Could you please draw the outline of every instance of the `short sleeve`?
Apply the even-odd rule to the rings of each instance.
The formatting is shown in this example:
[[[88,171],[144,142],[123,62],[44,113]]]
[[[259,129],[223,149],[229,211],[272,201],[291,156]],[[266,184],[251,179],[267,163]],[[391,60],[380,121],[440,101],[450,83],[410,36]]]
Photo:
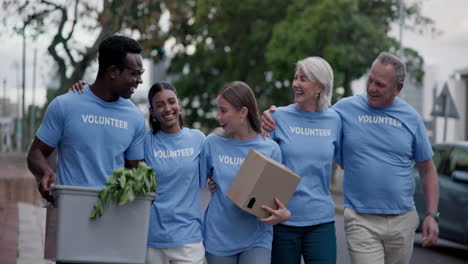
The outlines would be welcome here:
[[[145,133],[144,144],[144,159],[146,163],[149,163],[151,159],[150,157],[153,155],[152,137],[153,136],[152,131],[148,130],[147,129]]]
[[[342,145],[343,139],[343,131],[342,127],[343,127],[341,118],[338,119],[340,120],[336,123],[338,123],[336,127],[336,137],[334,143],[334,159],[337,164],[341,164],[343,161]]]
[[[199,178],[200,188],[206,188],[207,186],[207,179],[209,174],[212,173],[212,166],[211,162],[210,153],[209,141],[205,140],[200,153],[199,166]]]
[[[44,116],[44,118],[36,134],[37,137],[43,142],[53,148],[57,147],[63,135],[64,124],[63,115],[63,110],[62,110],[58,99],[54,99],[49,105]]]
[[[417,162],[428,160],[433,157],[433,153],[432,148],[430,143],[423,123],[421,119],[418,119],[417,133],[414,137],[413,153],[414,159]]]
[[[271,158],[280,163],[282,163],[282,155],[281,150],[277,143],[276,142],[272,142],[274,143],[274,147]]]
[[[138,121],[137,128],[135,132],[135,135],[129,147],[125,152],[125,159],[128,160],[143,160],[144,158],[144,146],[146,131],[145,121],[144,121],[143,117],[142,117],[138,119]]]

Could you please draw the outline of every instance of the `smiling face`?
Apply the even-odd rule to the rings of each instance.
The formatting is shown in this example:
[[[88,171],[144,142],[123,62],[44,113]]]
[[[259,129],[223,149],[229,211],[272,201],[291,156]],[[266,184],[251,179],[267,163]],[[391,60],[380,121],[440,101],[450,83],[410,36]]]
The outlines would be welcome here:
[[[162,131],[166,133],[178,133],[181,129],[179,122],[179,118],[181,109],[181,105],[178,99],[176,94],[171,90],[163,89],[158,92],[153,96],[152,101],[152,106],[150,110],[151,115],[159,121],[160,125]]]
[[[142,70],[142,55],[135,53],[127,53],[126,57],[124,61],[123,69],[121,70],[116,67],[112,70],[111,74],[114,79],[112,90],[115,95],[126,99],[130,98],[137,88],[139,84],[143,82],[141,78]]]
[[[294,94],[294,100],[297,106],[302,110],[307,111],[315,109],[318,105],[320,93],[324,90],[321,85],[313,81],[308,79],[301,68],[298,68],[295,74],[293,82],[292,87]]]
[[[219,123],[225,134],[231,137],[239,132],[241,128],[243,122],[245,122],[247,122],[246,117],[246,108],[238,110],[223,97],[220,94],[217,98],[217,108],[216,119]],[[244,119],[242,123],[241,119]]]
[[[395,68],[391,65],[385,65],[377,61],[373,63],[368,79],[367,84],[367,93],[368,103],[374,107],[386,107],[392,105],[400,92],[403,86],[402,82],[395,83]]]

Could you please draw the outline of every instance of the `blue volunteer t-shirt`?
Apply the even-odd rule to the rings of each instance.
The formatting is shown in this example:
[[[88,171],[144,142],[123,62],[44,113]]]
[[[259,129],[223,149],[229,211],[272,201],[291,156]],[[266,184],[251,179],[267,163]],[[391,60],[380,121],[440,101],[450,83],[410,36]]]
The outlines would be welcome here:
[[[142,160],[144,156],[143,144],[145,131],[145,122],[142,114],[130,100],[120,98],[114,102],[105,102],[93,94],[88,85],[85,85],[83,94],[69,92],[54,99],[49,105],[41,125],[36,135],[41,141],[50,146],[58,149],[58,166],[57,171],[58,175],[57,184],[88,187],[105,187],[107,176],[112,174],[112,170],[124,167],[124,160]]]
[[[343,186],[345,206],[363,213],[388,214],[401,214],[415,209],[413,198],[414,188],[414,181],[412,165],[414,161],[424,161],[430,159],[433,153],[421,118],[411,106],[399,98],[389,107],[377,108],[368,104],[366,93],[356,96],[345,98],[336,103],[333,108],[338,112],[342,119],[343,125],[343,158],[345,175]]]
[[[150,224],[148,238],[148,247],[161,248],[165,248],[176,247],[197,242],[203,241],[201,226],[200,188],[199,183],[199,163],[200,153],[206,136],[200,131],[195,129],[183,128],[178,134],[169,134],[159,131],[155,134],[148,131],[145,141],[145,160],[149,166],[153,167],[155,171],[158,184],[158,191],[157,196],[151,208]]]
[[[291,213],[291,218],[282,224],[294,226],[307,226],[330,222],[335,220],[333,201],[330,191],[330,183],[333,159],[340,163],[341,133],[341,120],[338,114],[332,109],[328,109],[312,113],[303,111],[297,108],[295,104],[284,107],[278,107],[272,116],[276,123],[276,128],[269,134],[279,145],[281,150],[283,163],[302,179],[287,206]]]
[[[240,141],[235,139],[225,138],[214,133],[207,136],[202,152],[200,162],[200,174],[202,181],[202,186],[205,186],[207,175],[212,172],[213,178],[217,184],[217,188],[213,195],[205,212],[203,227],[203,231],[206,251],[214,255],[221,256],[227,256],[236,254],[255,247],[271,248],[272,238],[272,227],[267,225],[260,221],[254,216],[242,210],[233,203],[226,195],[230,186],[242,164],[250,149],[253,149],[281,163],[281,153],[278,145],[272,139],[264,139],[259,135],[253,139]]]

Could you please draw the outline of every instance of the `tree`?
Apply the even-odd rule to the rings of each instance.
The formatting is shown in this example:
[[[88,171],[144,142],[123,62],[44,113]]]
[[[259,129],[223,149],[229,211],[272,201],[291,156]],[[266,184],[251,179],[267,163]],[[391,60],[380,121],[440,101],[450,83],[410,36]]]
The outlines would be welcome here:
[[[185,36],[179,39],[177,47],[179,51],[172,60],[169,72],[175,75],[175,85],[182,99],[187,121],[190,125],[198,121],[205,128],[211,128],[215,126],[214,113],[216,95],[225,83],[237,80],[246,81],[256,93],[261,102],[262,96],[267,94],[274,87],[267,77],[270,66],[268,64],[265,57],[267,45],[271,38],[273,26],[283,18],[289,1],[283,0],[246,0],[236,1],[214,0],[198,0],[195,8],[196,12],[194,21],[184,32]]]
[[[296,0],[288,9],[288,13],[285,19],[275,26],[274,33],[268,48],[267,57],[273,68],[274,78],[280,80],[288,79],[292,72],[291,63],[309,56],[321,56],[329,62],[334,70],[335,76],[334,87],[344,87],[344,93],[334,97],[335,101],[342,96],[351,96],[351,82],[361,77],[369,69],[372,62],[381,51],[397,51],[400,45],[394,38],[389,36],[392,24],[398,20],[399,16],[398,1],[339,0],[322,0],[318,1],[302,0]],[[405,7],[406,16],[413,21],[413,30],[422,27],[430,27],[433,23],[431,19],[421,16],[419,2]],[[405,49],[406,58],[409,59],[408,64],[412,74],[417,80],[421,81],[423,77],[423,60],[415,50]]]
[[[172,61],[170,71],[174,76],[175,84],[183,100],[187,123],[200,122],[202,127],[211,128],[217,124],[214,118],[216,92],[228,81],[241,80],[247,82],[255,91],[261,110],[272,104],[283,105],[291,103],[290,88],[296,61],[309,56],[322,56],[332,65],[335,75],[335,87],[343,87],[344,92],[339,96],[351,96],[351,82],[365,74],[378,53],[386,50],[395,51],[399,48],[396,40],[388,35],[392,26],[398,19],[398,1],[370,0],[287,0],[283,1],[249,0],[234,1],[216,0],[198,0],[196,7],[196,15],[193,23],[186,29],[184,41],[179,41],[177,47],[178,52]],[[431,28],[433,22],[420,14],[420,7],[418,2],[405,7],[406,16],[412,29]],[[419,71],[418,78],[421,77],[423,62],[417,52],[404,49],[411,55],[408,69]]]
[[[67,91],[71,84],[82,78],[87,68],[96,58],[100,42],[115,33],[121,33],[132,36],[138,39],[144,50],[146,57],[150,57],[156,60],[164,56],[163,46],[167,38],[182,24],[186,23],[190,17],[189,10],[186,6],[187,1],[162,0],[158,1],[145,1],[103,0],[99,1],[73,0],[60,1],[44,0],[31,1],[25,0],[6,0],[2,5],[5,15],[2,20],[5,24],[17,22],[17,14],[20,14],[21,26],[16,26],[18,34],[27,29],[33,37],[42,34],[48,34],[52,35],[48,50],[56,65],[55,79],[59,84],[59,88],[47,96],[49,101],[56,96]],[[169,22],[170,26],[168,31],[161,30],[161,21],[164,12],[169,12],[170,16]]]

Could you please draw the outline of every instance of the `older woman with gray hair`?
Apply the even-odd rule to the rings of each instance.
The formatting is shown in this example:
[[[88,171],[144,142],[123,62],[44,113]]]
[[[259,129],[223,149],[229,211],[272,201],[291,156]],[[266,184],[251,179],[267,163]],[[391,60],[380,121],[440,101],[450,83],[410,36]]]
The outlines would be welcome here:
[[[341,163],[341,133],[342,127],[340,117],[334,110],[330,109],[333,85],[333,70],[327,61],[319,57],[309,57],[297,62],[292,88],[294,93],[294,103],[284,107],[272,108],[264,112],[262,126],[279,145],[282,152],[283,163],[302,178],[287,207],[291,212],[290,220],[274,226],[272,253],[272,263],[301,263],[301,254],[306,263],[336,263],[336,239],[334,223],[335,219],[333,200],[329,190],[332,171],[333,158],[337,163]]]

